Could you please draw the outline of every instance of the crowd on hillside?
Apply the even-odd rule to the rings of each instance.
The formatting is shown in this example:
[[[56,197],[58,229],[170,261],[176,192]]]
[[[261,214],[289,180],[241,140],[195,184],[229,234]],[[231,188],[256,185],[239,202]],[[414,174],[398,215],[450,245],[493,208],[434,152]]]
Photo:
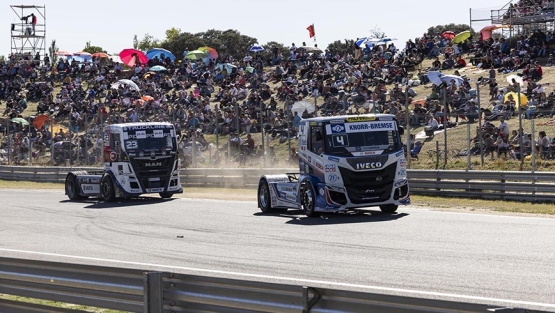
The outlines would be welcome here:
[[[274,46],[267,57],[260,53],[246,53],[243,59],[236,60],[228,56],[207,62],[182,59],[173,62],[168,58],[155,58],[142,65],[128,68],[109,59],[99,58],[83,63],[61,59],[52,62],[46,57],[41,61],[39,56],[12,57],[0,64],[0,101],[6,104],[3,118],[17,118],[27,109],[29,100],[38,102],[37,114],[46,114],[53,120],[70,125],[67,131],[50,134],[47,126],[38,130],[16,122],[10,125],[12,160],[24,160],[30,152],[25,147],[28,142],[34,142],[33,155],[39,155],[49,147],[51,138],[61,146],[65,141],[78,147],[91,148],[102,145],[97,131],[102,123],[145,121],[170,121],[176,125],[183,143],[194,139],[205,146],[204,134],[229,135],[229,144],[237,147],[229,159],[240,160],[243,155],[259,157],[263,148],[246,135],[265,129],[272,139],[285,140],[296,135],[298,120],[314,115],[358,114],[368,112],[381,112],[394,114],[408,126],[434,125],[450,127],[462,121],[474,122],[480,116],[475,101],[475,83],[460,74],[470,63],[487,72],[479,84],[490,91],[492,107],[481,112],[492,122],[500,116],[511,118],[515,111],[515,100],[505,101],[503,94],[516,88],[516,84],[507,85],[496,80],[496,74],[519,70],[524,81],[522,90],[539,109],[548,110],[553,97],[537,82],[542,76],[542,68],[538,62],[539,57],[549,56],[547,63],[551,64],[553,35],[535,31],[529,36],[520,38],[515,47],[510,49],[504,39],[490,39],[484,42],[465,42],[455,46],[440,34],[426,35],[414,41],[408,40],[402,48],[391,42],[381,45],[366,46],[354,44],[352,52],[341,55],[327,50],[320,53],[308,53],[292,44],[288,54],[284,55]],[[417,95],[413,87],[429,83],[428,71],[454,69],[463,82],[446,84],[445,88],[431,84],[427,95]],[[293,111],[293,105],[302,100],[317,104],[317,110]],[[431,68],[420,68],[424,58],[433,58]],[[129,79],[137,85],[137,91],[132,84],[113,85],[121,79]],[[405,104],[407,98],[411,106],[410,118],[406,121]],[[76,149],[75,158],[85,158],[85,149]],[[164,66],[165,71],[151,71],[152,66]],[[444,109],[440,104],[444,93],[448,104]],[[449,115],[449,121],[443,120],[445,110]],[[535,116],[535,112],[526,112],[526,116]],[[56,93],[53,85],[62,86]],[[2,125],[1,131],[6,132],[6,125]],[[85,128],[92,131],[83,134]],[[5,140],[2,149],[7,149]]]

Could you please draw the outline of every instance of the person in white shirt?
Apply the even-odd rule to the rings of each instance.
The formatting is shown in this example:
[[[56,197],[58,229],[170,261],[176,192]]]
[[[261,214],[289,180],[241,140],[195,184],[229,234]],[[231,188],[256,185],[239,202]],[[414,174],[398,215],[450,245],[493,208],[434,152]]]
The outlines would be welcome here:
[[[502,115],[499,119],[500,123],[498,129],[499,127],[499,132],[505,135],[505,136],[509,136],[510,132],[508,123],[506,122],[504,117]]]

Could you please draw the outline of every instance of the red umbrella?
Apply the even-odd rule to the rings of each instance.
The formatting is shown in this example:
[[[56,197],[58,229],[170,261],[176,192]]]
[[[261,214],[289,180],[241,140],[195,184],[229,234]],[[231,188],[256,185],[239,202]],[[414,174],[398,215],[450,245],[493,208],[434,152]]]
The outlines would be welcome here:
[[[56,50],[55,55],[62,56],[70,56],[73,54],[71,53],[66,51],[60,50],[61,51],[57,51]]]
[[[454,32],[450,31],[445,31],[442,33],[442,37],[446,38],[447,39],[451,40],[457,35]]]
[[[97,52],[93,54],[92,53],[92,57],[101,58],[109,58],[109,55],[105,53],[101,52]]]
[[[125,49],[121,51],[119,55],[122,62],[126,65],[131,67],[135,65],[145,64],[149,61],[148,60],[147,56],[141,51],[134,49]]]
[[[91,56],[91,53],[85,52],[86,51],[82,51],[74,53],[74,55],[79,56]]]

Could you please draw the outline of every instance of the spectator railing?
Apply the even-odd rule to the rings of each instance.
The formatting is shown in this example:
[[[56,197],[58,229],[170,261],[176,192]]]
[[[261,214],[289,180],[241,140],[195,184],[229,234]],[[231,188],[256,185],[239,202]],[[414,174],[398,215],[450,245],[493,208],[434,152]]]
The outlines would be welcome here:
[[[482,199],[523,201],[530,202],[555,202],[555,173],[551,172],[480,171],[438,170],[407,170],[411,193],[417,195],[422,195],[456,197],[467,197]],[[296,173],[298,169],[291,168],[277,169],[239,168],[228,169],[224,168],[191,168],[181,170],[181,182],[184,187],[216,187],[253,188],[257,187],[260,176],[268,174]],[[15,166],[0,166],[0,179],[9,180],[63,183],[68,172],[74,170],[102,171],[98,168],[37,167]]]
[[[161,313],[166,312],[315,312],[490,312],[521,312],[525,310],[512,308],[497,308],[491,305],[448,301],[331,289],[325,288],[260,282],[160,272],[152,272],[145,270],[83,265],[8,258],[0,258],[0,294],[47,300],[131,312]],[[84,312],[13,300],[4,300],[0,297],[0,312]],[[526,312],[540,312],[527,309]]]

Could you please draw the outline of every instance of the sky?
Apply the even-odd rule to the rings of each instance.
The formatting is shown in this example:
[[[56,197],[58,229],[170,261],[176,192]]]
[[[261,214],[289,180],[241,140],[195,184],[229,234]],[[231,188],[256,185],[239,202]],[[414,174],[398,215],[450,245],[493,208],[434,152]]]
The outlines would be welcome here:
[[[388,36],[398,39],[396,45],[402,47],[408,39],[421,36],[429,27],[451,23],[460,24],[470,24],[470,7],[474,18],[488,18],[491,10],[501,9],[510,0],[465,0],[461,1],[445,0],[409,0],[385,1],[369,0],[365,1],[353,0],[332,1],[328,0],[304,0],[300,1],[286,0],[269,1],[263,0],[213,0],[205,2],[169,0],[157,2],[141,0],[132,1],[96,0],[91,2],[51,0],[34,1],[30,0],[18,4],[46,6],[46,47],[55,39],[59,49],[71,52],[80,52],[88,41],[112,54],[117,54],[123,49],[132,47],[134,34],[140,39],[147,33],[161,40],[165,39],[165,31],[173,27],[193,33],[214,29],[219,30],[236,29],[242,34],[257,38],[261,45],[269,41],[277,41],[289,46],[293,42],[299,47],[303,41],[312,46],[315,42],[309,38],[307,27],[314,23],[318,47],[323,48],[335,40],[352,39],[370,36],[372,30],[378,28]],[[0,55],[8,55],[11,51],[12,42],[10,28],[12,23],[20,22],[18,16],[10,7],[14,1],[0,3]],[[478,30],[489,23],[482,22],[472,26]],[[22,12],[26,15],[36,11],[29,9]],[[39,16],[38,24],[44,23],[44,19]]]

